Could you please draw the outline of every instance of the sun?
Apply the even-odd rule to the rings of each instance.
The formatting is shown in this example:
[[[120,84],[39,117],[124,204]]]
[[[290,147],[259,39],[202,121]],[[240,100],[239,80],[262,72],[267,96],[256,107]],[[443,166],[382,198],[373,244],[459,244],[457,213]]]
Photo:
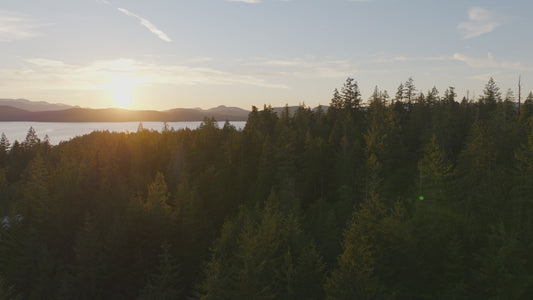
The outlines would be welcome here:
[[[130,90],[124,89],[115,89],[113,93],[113,98],[116,106],[123,108],[129,108],[132,102],[132,96]]]
[[[132,93],[133,86],[130,80],[123,78],[118,78],[113,80],[109,87],[112,92],[113,101],[115,105],[121,108],[129,108],[131,105],[133,100]]]

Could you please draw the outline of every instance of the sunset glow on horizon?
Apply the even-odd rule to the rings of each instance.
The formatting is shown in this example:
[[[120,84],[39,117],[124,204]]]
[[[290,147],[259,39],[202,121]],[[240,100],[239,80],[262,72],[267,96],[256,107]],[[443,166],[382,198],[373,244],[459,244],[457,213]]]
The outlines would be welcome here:
[[[133,87],[130,81],[123,78],[114,80],[108,88],[112,91],[114,104],[120,108],[127,108],[125,109],[131,108],[132,103],[133,99],[132,92]]]
[[[293,1],[271,0],[256,1],[240,0],[174,1],[159,5],[149,1],[103,0],[70,1],[66,0],[29,1],[5,1],[0,9],[0,80],[2,84],[0,98],[20,98],[94,108],[116,106],[135,109],[170,109],[178,106],[209,108],[224,105],[250,109],[252,105],[262,107],[264,103],[276,106],[305,104],[311,106],[328,105],[334,89],[340,87],[348,76],[358,81],[363,100],[367,101],[376,86],[393,97],[400,83],[412,77],[418,93],[426,93],[435,86],[441,94],[451,85],[459,96],[479,96],[489,78],[493,77],[503,92],[510,88],[517,94],[518,76],[522,77],[522,92],[533,91],[533,54],[529,51],[533,40],[533,21],[528,14],[533,8],[533,3],[525,0],[495,1],[460,1],[332,0]],[[117,76],[131,80],[124,86],[112,82]]]

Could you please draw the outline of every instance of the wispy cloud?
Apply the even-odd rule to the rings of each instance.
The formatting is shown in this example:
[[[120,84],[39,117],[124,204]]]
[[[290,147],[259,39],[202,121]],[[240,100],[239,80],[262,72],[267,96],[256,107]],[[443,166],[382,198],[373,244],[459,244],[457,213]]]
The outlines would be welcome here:
[[[307,57],[305,58],[279,59],[257,59],[247,63],[248,65],[256,67],[261,67],[261,71],[272,76],[280,77],[315,78],[341,78],[355,74],[356,70],[349,60],[324,59],[322,60],[312,57]]]
[[[133,13],[126,9],[122,8],[118,8],[119,11],[124,14],[131,17],[135,18],[139,20],[141,25],[145,27],[163,41],[170,42],[172,41],[169,36],[158,28],[152,23],[146,19],[139,16]]]
[[[499,72],[489,72],[491,73],[480,74],[467,77],[467,79],[477,80],[478,81],[487,82],[490,78],[494,78],[498,76],[496,75],[499,75]]]
[[[22,14],[14,12],[8,11],[4,11],[0,10],[0,42],[9,42],[17,40],[21,40],[31,38],[37,35],[35,29],[43,26],[30,18]]]
[[[403,62],[425,61],[442,61],[451,60],[454,58],[447,56],[430,56],[426,57],[418,56],[394,56],[390,57],[378,57],[375,62],[382,63]]]
[[[100,3],[110,5],[111,3],[107,0],[96,0],[97,3]]]
[[[463,62],[467,64],[468,66],[476,68],[495,68],[517,70],[525,70],[532,69],[525,66],[519,62],[499,61],[496,60],[493,55],[489,52],[486,57],[477,58],[468,56],[460,53],[455,53],[452,58],[455,60]]]
[[[468,15],[469,21],[461,23],[456,28],[463,34],[463,38],[466,39],[474,38],[483,34],[489,33],[502,24],[500,18],[495,14],[486,9],[478,7],[473,7],[468,10]]]
[[[68,64],[62,61],[43,58],[32,58],[23,60],[27,63],[22,67],[15,69],[0,69],[0,86],[4,85],[22,89],[30,83],[33,89],[54,90],[100,90],[111,89],[110,85],[119,78],[128,82],[133,87],[142,87],[162,84],[167,85],[193,85],[200,84],[223,85],[248,85],[273,88],[288,88],[284,85],[272,83],[258,76],[242,73],[235,73],[207,67],[193,67],[184,65],[154,64],[131,59],[99,60],[83,65]]]
[[[60,61],[42,58],[33,58],[31,59],[26,59],[25,61],[34,65],[45,68],[56,68],[65,67],[67,66],[64,62]]]
[[[85,64],[74,64],[54,59],[37,57],[25,59],[17,68],[0,68],[0,88],[4,86],[23,91],[30,85],[33,90],[56,92],[57,91],[87,91],[108,90],[113,88],[113,82],[119,80],[128,82],[133,88],[162,85],[169,86],[196,85],[244,85],[280,89],[286,89],[291,88],[285,83],[287,78],[303,78],[307,79],[320,78],[343,78],[356,74],[356,70],[349,60],[327,59],[320,59],[312,57],[285,59],[274,59],[264,58],[248,59],[234,62],[237,69],[226,69],[204,66],[204,62],[213,61],[210,57],[194,57],[180,64],[155,63],[126,58],[93,61]]]

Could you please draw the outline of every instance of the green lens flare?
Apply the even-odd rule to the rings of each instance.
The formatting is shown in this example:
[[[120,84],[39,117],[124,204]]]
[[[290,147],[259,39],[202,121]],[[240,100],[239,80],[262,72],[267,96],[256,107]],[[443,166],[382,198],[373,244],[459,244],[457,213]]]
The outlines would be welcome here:
[[[419,196],[419,200],[424,200],[424,196]]]

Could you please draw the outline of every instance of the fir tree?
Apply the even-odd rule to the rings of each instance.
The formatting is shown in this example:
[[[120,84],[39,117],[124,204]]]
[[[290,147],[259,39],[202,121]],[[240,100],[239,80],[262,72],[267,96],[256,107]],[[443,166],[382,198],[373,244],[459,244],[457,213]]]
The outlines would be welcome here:
[[[181,280],[180,267],[175,258],[170,253],[170,245],[164,242],[161,246],[161,253],[159,256],[159,264],[157,268],[157,272],[150,277],[147,285],[141,290],[139,299],[159,299],[166,300],[179,299],[181,296]]]

